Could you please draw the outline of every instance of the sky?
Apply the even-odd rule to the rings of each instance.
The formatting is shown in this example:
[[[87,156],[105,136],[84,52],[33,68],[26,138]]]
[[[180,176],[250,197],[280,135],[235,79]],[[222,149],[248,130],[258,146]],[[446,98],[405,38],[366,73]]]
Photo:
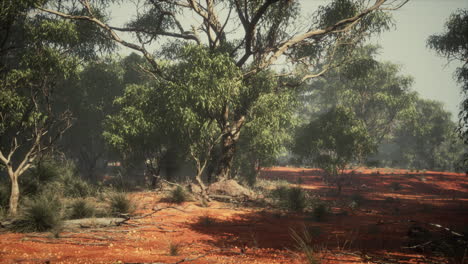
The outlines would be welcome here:
[[[392,12],[395,23],[395,28],[382,34],[378,37],[374,37],[370,43],[382,45],[380,59],[401,65],[401,74],[409,75],[414,78],[413,90],[418,92],[423,98],[441,101],[447,111],[451,112],[453,121],[457,120],[461,99],[460,86],[453,78],[455,69],[462,64],[454,61],[449,64],[447,60],[426,47],[427,38],[431,35],[444,32],[444,25],[450,14],[460,8],[468,8],[468,0],[411,0],[400,9]],[[134,5],[124,1],[123,5],[113,8],[111,12],[114,18],[111,22],[121,25],[128,17],[129,11],[134,9]],[[300,0],[304,17],[313,12],[318,6],[331,2],[327,0]],[[130,52],[122,50],[123,54]]]

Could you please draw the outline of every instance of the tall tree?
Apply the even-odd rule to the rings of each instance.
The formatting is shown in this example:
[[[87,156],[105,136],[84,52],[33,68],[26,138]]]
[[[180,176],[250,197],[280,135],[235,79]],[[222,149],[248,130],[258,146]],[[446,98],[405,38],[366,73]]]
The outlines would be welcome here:
[[[79,15],[45,6],[40,8],[45,12],[67,19],[89,21],[99,26],[107,32],[106,36],[128,48],[138,51],[146,58],[151,66],[146,71],[156,79],[170,79],[170,75],[164,70],[164,61],[156,58],[155,53],[148,50],[152,43],[163,39],[190,42],[200,45],[206,45],[211,52],[222,51],[229,55],[242,74],[242,83],[247,87],[246,92],[237,94],[237,100],[242,102],[237,108],[225,101],[217,114],[222,117],[218,122],[222,136],[216,173],[220,179],[229,177],[233,158],[242,128],[249,119],[249,111],[264,91],[256,91],[256,86],[249,86],[250,80],[263,71],[273,68],[275,63],[285,61],[292,64],[301,64],[303,70],[299,80],[303,82],[324,73],[331,67],[331,63],[323,64],[324,60],[334,56],[336,50],[348,46],[360,45],[371,33],[377,33],[389,26],[389,15],[384,11],[400,8],[407,0],[396,1],[378,0],[371,4],[367,1],[336,0],[318,9],[312,23],[302,24],[298,21],[299,5],[296,1],[282,0],[260,0],[256,1],[236,0],[212,1],[178,0],[144,1],[135,19],[131,20],[123,27],[113,27],[95,15],[97,8],[88,1],[80,1],[84,12]],[[198,18],[187,29],[180,21],[185,14],[192,14]],[[131,32],[138,42],[126,41],[119,36],[120,32]],[[230,31],[235,30],[240,25],[241,36]]]
[[[54,144],[71,124],[71,116],[69,110],[55,111],[55,103],[54,90],[62,85],[66,79],[75,74],[79,59],[95,53],[94,44],[97,40],[92,38],[92,29],[101,30],[92,24],[83,35],[82,23],[54,19],[47,15],[37,12],[36,6],[42,5],[44,1],[2,1],[2,7],[0,17],[1,31],[0,38],[0,160],[3,164],[11,181],[11,193],[9,205],[9,211],[11,215],[16,215],[20,192],[17,179],[32,166],[32,163],[43,153],[51,150]]]
[[[394,146],[393,150],[387,150],[385,154],[389,155],[393,161],[393,166],[398,166],[408,168],[424,169],[447,170],[452,170],[456,169],[457,163],[461,157],[463,149],[461,142],[455,136],[456,125],[451,119],[451,114],[444,109],[442,103],[430,100],[418,99],[412,104],[412,110],[405,117],[400,119],[392,137],[387,143]]]
[[[358,119],[362,120],[372,139],[377,145],[387,136],[391,134],[396,122],[402,114],[408,111],[415,94],[409,92],[412,81],[411,77],[401,75],[398,65],[387,62],[380,62],[375,58],[379,50],[379,46],[368,45],[356,50],[352,60],[346,64],[331,70],[326,74],[311,83],[311,91],[306,93],[303,98],[306,109],[301,109],[305,119],[311,119],[309,115],[320,114],[338,106],[343,106],[352,109]]]
[[[98,162],[104,158],[107,153],[106,147],[102,137],[103,129],[102,124],[106,116],[112,113],[114,107],[112,105],[115,98],[123,93],[124,86],[123,77],[128,71],[120,62],[114,59],[106,58],[99,61],[90,61],[84,64],[82,69],[76,74],[75,78],[70,78],[57,93],[61,103],[60,108],[69,109],[74,118],[73,126],[67,132],[61,140],[60,145],[66,154],[77,162],[77,166],[83,176],[92,181],[96,181],[97,171],[99,167]]]
[[[458,67],[455,74],[458,82],[462,85],[462,89],[465,98],[462,103],[459,115],[460,122],[459,131],[460,136],[463,138],[465,144],[468,144],[468,9],[459,9],[450,16],[445,25],[445,32],[441,34],[433,35],[428,38],[427,43],[428,47],[435,50],[438,54],[444,56],[450,61],[459,61],[463,64],[459,67]],[[468,171],[468,163],[466,161],[465,170]],[[465,160],[468,160],[468,153]]]

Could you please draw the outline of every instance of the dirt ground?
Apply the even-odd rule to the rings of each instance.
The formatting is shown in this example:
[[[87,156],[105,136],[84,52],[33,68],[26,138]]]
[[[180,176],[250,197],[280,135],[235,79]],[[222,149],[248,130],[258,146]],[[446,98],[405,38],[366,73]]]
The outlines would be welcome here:
[[[50,233],[18,234],[4,232],[0,234],[0,263],[266,263],[305,263],[302,255],[296,248],[291,236],[292,229],[300,232],[305,228],[312,236],[315,255],[320,263],[456,263],[462,260],[436,254],[425,247],[411,244],[414,232],[438,234],[429,238],[430,245],[437,239],[452,236],[452,232],[459,234],[468,231],[468,178],[463,174],[434,172],[430,171],[419,172],[385,169],[358,169],[350,171],[341,195],[337,197],[333,188],[324,184],[319,170],[298,168],[276,167],[262,170],[262,179],[286,180],[308,190],[311,195],[327,201],[332,212],[322,221],[313,220],[310,214],[290,213],[270,208],[260,208],[257,204],[243,205],[229,203],[211,202],[208,207],[203,207],[197,202],[187,202],[180,205],[165,203],[162,196],[153,192],[141,192],[131,194],[139,207],[136,213],[137,217],[119,226],[102,228],[84,228],[71,232],[64,232],[56,239]],[[169,254],[171,246],[179,251],[176,257]],[[359,207],[350,203],[359,199]]]

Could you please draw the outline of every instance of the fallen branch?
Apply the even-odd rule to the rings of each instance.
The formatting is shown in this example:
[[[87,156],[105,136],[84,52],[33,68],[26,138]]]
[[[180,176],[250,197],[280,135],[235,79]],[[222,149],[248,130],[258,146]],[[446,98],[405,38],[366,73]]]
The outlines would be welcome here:
[[[37,239],[32,239],[24,238],[20,240],[22,241],[35,242],[41,243],[54,244],[66,244],[75,245],[94,246],[107,246],[110,244],[106,243],[86,243],[76,242],[53,240],[49,241]]]
[[[406,247],[402,247],[402,248],[409,249],[422,248],[427,245],[433,242],[432,240],[430,241],[428,241],[424,243],[413,246]]]

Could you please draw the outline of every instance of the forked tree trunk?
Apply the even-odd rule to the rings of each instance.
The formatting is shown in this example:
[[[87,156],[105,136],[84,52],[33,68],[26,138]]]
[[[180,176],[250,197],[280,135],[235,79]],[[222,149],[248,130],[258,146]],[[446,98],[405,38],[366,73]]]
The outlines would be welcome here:
[[[19,198],[20,192],[19,194],[18,175],[15,173],[11,172],[9,174],[11,182],[11,191],[9,203],[9,213],[11,216],[15,216],[17,213],[18,204]]]
[[[202,177],[202,175],[203,171],[198,170],[195,178],[201,190],[200,196],[201,195],[202,202],[209,202],[210,200],[209,196],[208,195],[207,189],[203,182]]]

